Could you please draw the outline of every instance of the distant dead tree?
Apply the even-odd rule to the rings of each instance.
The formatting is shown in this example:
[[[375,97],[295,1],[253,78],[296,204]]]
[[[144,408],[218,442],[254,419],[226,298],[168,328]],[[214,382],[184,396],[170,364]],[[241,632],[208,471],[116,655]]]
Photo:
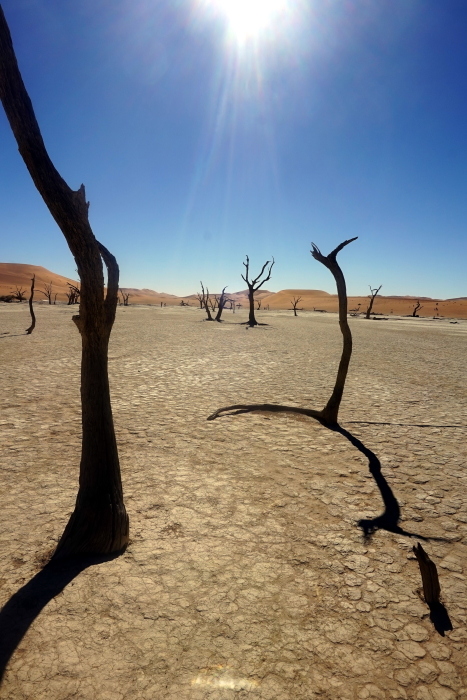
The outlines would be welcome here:
[[[249,320],[245,323],[252,327],[260,324],[256,320],[254,310],[254,293],[259,290],[262,285],[271,278],[271,271],[274,264],[274,258],[272,258],[272,262],[268,261],[264,264],[258,276],[250,281],[249,274],[249,258],[247,254],[246,260],[243,264],[245,267],[245,275],[241,274],[242,278],[246,283],[248,287],[249,309]],[[270,266],[267,272],[267,276],[261,279],[268,265]]]
[[[226,287],[224,287],[219,298],[217,300],[217,306],[218,310],[215,319],[215,321],[221,322],[221,319],[222,313],[227,303],[230,302],[232,303],[232,300],[227,298],[225,291]]]
[[[31,317],[31,324],[26,331],[27,334],[31,334],[35,328],[36,322],[35,314],[33,308],[33,302],[35,282],[35,273],[31,281],[31,287],[29,301],[29,309]]]
[[[54,559],[75,555],[94,554],[106,554],[122,550],[129,541],[129,522],[124,503],[117,446],[112,415],[107,367],[108,363],[108,343],[116,312],[119,272],[115,257],[95,238],[90,226],[84,185],[77,192],[71,189],[56,170],[46,150],[30,99],[25,88],[18,66],[7,23],[0,6],[0,97],[20,152],[35,185],[65,237],[76,262],[82,286],[82,295],[79,315],[72,317],[82,338],[81,391],[82,417],[82,449],[78,492],[75,507],[54,553]],[[107,294],[104,293],[103,260],[107,269]]]
[[[360,309],[361,303],[359,303],[356,305],[358,306],[353,309],[349,309],[349,315],[353,317],[358,316],[360,313]]]
[[[294,312],[294,316],[297,316],[297,309],[298,304],[302,299],[302,297],[296,297],[294,296],[290,303],[292,304],[292,308],[288,310],[293,310]],[[303,308],[299,309],[298,310],[303,310]]]
[[[16,290],[12,292],[12,298],[18,301],[21,302],[26,299],[25,293],[26,295],[26,290],[24,290],[20,287],[16,286]]]
[[[182,299],[180,303],[180,306],[189,306],[189,303],[186,302]]]
[[[292,412],[312,417],[326,424],[337,424],[339,409],[343,394],[352,351],[352,337],[347,317],[347,296],[345,280],[344,276],[336,258],[338,253],[346,246],[358,238],[354,237],[338,245],[327,257],[322,254],[316,245],[312,243],[312,256],[330,270],[335,279],[338,293],[339,305],[339,324],[343,339],[343,346],[336,379],[333,391],[325,407],[321,411],[278,404],[236,404],[218,409],[207,418],[213,420],[226,411],[252,411],[256,410],[276,412]]]
[[[375,299],[378,293],[382,287],[382,285],[376,289],[372,289],[370,284],[369,286],[371,295],[370,293],[369,297],[370,301],[368,308],[367,308],[365,317],[366,319],[370,319],[370,315],[372,310]]]
[[[45,295],[45,296],[48,300],[48,304],[52,306],[52,282],[51,280],[50,284],[45,284],[44,286],[44,290],[36,290],[40,293]]]
[[[418,311],[422,308],[424,307],[421,305],[419,300],[417,300],[413,310],[412,317],[417,317],[420,315],[416,312]]]
[[[262,300],[260,299],[257,300],[257,305],[256,310],[261,310]]]
[[[71,305],[79,303],[80,291],[80,290],[77,286],[70,284],[72,283],[67,283],[69,288],[69,292],[65,293],[68,299],[68,305]]]
[[[202,281],[200,283],[201,287],[201,291],[202,307],[205,311],[207,315],[207,319],[206,320],[210,321],[214,320],[212,316],[209,290],[207,287],[205,291]]]
[[[121,289],[119,290],[122,297],[122,301],[124,306],[129,306],[129,299],[131,295],[130,293],[125,292]]]
[[[58,292],[54,294],[54,299],[53,304],[56,305],[56,297],[57,299]]]
[[[196,295],[200,306],[198,307],[201,309],[205,308],[204,307],[204,303],[203,296],[201,293],[197,292]]]

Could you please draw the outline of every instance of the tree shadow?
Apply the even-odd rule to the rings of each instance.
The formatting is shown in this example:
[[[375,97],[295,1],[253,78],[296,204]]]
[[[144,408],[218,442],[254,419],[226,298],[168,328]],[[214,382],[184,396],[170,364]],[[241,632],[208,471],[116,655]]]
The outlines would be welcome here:
[[[446,632],[452,630],[453,628],[448,612],[444,605],[440,602],[432,604],[429,605],[430,611],[430,619],[434,626],[436,630],[440,635],[444,637]]]
[[[55,562],[50,562],[12,596],[0,611],[0,684],[4,675],[5,670],[14,652],[31,625],[50,601],[63,591],[67,585],[88,567],[113,559],[121,553],[97,557],[83,557]]]
[[[378,530],[382,529],[393,533],[426,541],[447,541],[443,537],[425,536],[405,530],[399,524],[401,513],[399,504],[391,488],[382,473],[381,463],[375,454],[358,439],[348,431],[338,424],[329,424],[323,421],[319,413],[306,409],[278,404],[259,404],[243,405],[239,404],[220,409],[209,416],[207,420],[213,420],[220,417],[220,412],[229,411],[229,414],[224,413],[223,415],[234,415],[259,411],[285,412],[306,415],[318,421],[326,428],[343,436],[368,459],[369,470],[380,492],[384,505],[384,510],[382,514],[372,519],[361,519],[357,525],[363,530],[364,538],[369,539]]]
[[[381,463],[375,454],[368,448],[357,438],[339,425],[325,426],[329,429],[342,435],[368,459],[369,470],[380,492],[384,505],[384,510],[382,514],[372,519],[362,519],[358,522],[358,526],[363,530],[364,537],[368,539],[378,530],[382,529],[394,533],[409,537],[417,538],[424,541],[433,540],[444,541],[444,538],[422,536],[422,535],[405,530],[399,524],[401,513],[399,503],[387,481],[382,473]]]

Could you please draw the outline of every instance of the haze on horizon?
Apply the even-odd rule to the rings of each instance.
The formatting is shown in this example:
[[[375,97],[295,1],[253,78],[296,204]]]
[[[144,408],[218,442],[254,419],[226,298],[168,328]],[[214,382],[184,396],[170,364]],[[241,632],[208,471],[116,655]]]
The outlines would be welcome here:
[[[249,0],[84,0],[76,5],[52,0],[1,0],[22,72],[52,161],[72,188],[85,184],[94,234],[118,259],[123,287],[147,288],[179,295],[196,292],[201,278],[211,289],[243,290],[242,263],[248,253],[253,273],[274,255],[276,263],[268,289],[321,289],[335,294],[332,277],[310,258],[311,239],[326,253],[347,237],[360,236],[340,259],[351,295],[366,295],[369,285],[383,285],[382,293],[447,298],[465,296],[467,196],[467,44],[464,40],[467,6],[459,1],[411,0],[329,0]],[[74,261],[61,234],[29,177],[2,109],[0,113],[0,201],[1,261],[40,265],[70,278],[76,277]]]

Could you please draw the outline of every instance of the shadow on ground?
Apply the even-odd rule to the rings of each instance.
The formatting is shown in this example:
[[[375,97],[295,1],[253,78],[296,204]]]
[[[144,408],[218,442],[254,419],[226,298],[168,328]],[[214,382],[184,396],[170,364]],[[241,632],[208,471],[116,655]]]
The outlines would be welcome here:
[[[74,579],[84,570],[89,567],[115,558],[118,554],[102,557],[85,557],[59,562],[50,562],[27,583],[14,594],[0,611],[0,683],[3,677],[6,667],[15,650],[31,625],[48,603],[60,593]]]

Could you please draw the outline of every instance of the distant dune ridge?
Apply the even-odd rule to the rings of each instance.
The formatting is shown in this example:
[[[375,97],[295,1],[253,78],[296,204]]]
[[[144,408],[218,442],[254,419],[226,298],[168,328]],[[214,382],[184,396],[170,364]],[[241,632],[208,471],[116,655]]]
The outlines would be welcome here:
[[[28,298],[32,275],[36,275],[36,286],[35,301],[47,300],[45,296],[39,292],[52,281],[53,297],[57,292],[57,302],[67,302],[68,283],[79,285],[77,281],[57,274],[39,266],[14,263],[0,263],[0,296],[8,295],[18,287],[26,290],[26,298]],[[435,316],[455,318],[467,318],[467,297],[461,297],[445,300],[411,296],[383,296],[377,295],[373,308],[376,314],[405,316],[412,313],[415,304],[419,299],[422,307],[418,312],[420,316],[431,317]],[[292,297],[302,297],[297,307],[307,311],[338,312],[338,300],[336,295],[320,290],[286,289],[276,293],[266,290],[260,290],[254,297],[261,302],[261,309],[280,310],[291,309]],[[140,289],[123,287],[123,291],[130,294],[129,304],[180,305],[182,301],[194,307],[199,307],[196,293],[183,297],[147,289]],[[362,312],[366,310],[368,303],[368,295],[349,297],[349,310],[358,309]],[[244,308],[248,305],[248,294],[246,289],[227,295]]]

